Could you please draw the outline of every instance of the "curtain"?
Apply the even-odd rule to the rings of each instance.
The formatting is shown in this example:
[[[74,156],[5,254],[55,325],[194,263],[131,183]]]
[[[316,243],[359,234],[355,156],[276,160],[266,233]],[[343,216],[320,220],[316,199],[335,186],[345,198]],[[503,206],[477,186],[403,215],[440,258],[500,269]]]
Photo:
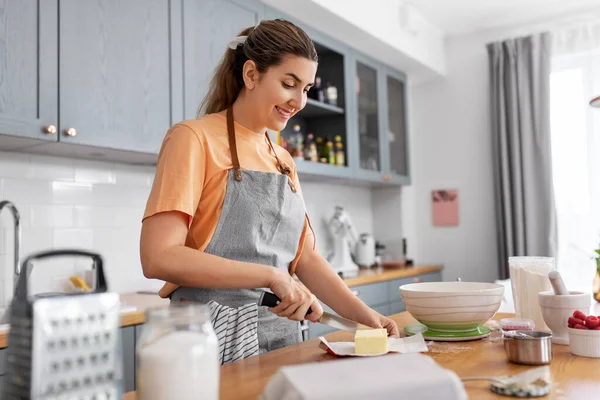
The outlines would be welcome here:
[[[554,36],[550,91],[551,95],[551,119],[553,174],[557,214],[558,242],[557,267],[570,290],[590,291],[596,267],[592,258],[593,250],[600,247],[600,111],[589,106],[590,99],[600,95],[600,21],[587,21],[553,31]]]
[[[496,203],[499,274],[501,279],[509,278],[507,257],[512,256],[556,256],[556,223],[551,172],[550,109],[549,87],[551,62],[551,34],[545,33],[487,44],[490,73],[491,131],[493,138],[494,182]]]

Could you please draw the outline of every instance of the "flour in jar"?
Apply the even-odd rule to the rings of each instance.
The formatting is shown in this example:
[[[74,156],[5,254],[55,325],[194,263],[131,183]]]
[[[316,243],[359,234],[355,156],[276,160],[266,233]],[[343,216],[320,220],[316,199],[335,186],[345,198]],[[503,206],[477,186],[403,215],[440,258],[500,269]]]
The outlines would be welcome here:
[[[220,364],[218,358],[218,344],[215,336],[208,336],[200,332],[188,331],[176,331],[148,343],[138,350],[138,384],[137,391],[139,400],[162,400],[166,399],[189,400],[219,400],[219,378]]]
[[[544,321],[541,311],[538,294],[539,292],[552,290],[550,282],[548,278],[548,273],[554,269],[554,259],[549,257],[509,257],[509,267],[511,283],[516,314],[517,318],[528,318],[534,321],[536,330],[549,330]]]

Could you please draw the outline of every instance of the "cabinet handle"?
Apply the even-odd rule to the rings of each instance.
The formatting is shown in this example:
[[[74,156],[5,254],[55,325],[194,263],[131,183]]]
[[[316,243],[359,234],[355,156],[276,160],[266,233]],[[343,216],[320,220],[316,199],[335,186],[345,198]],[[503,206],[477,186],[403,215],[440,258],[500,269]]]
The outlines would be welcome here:
[[[353,290],[352,293],[354,296],[359,297],[360,293],[360,291],[358,290]]]
[[[412,282],[415,283],[421,283],[422,281],[422,279],[417,277],[416,277],[412,279]]]
[[[57,130],[56,126],[51,124],[51,125],[46,126],[44,130],[45,133],[50,135],[51,134],[55,134]]]
[[[69,128],[65,131],[65,135],[71,137],[75,137],[77,134],[77,132],[75,128]]]

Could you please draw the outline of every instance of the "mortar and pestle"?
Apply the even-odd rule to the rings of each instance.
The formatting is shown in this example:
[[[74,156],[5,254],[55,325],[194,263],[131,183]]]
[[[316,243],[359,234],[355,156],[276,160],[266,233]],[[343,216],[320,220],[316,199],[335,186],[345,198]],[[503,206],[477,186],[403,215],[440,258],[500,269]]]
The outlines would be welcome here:
[[[577,291],[568,291],[562,278],[558,271],[550,271],[548,276],[554,291],[546,291],[538,293],[539,303],[544,321],[552,332],[552,343],[562,345],[569,345],[569,340],[568,327],[567,323],[570,316],[572,316],[574,311],[579,310],[589,315],[591,304],[591,294]]]

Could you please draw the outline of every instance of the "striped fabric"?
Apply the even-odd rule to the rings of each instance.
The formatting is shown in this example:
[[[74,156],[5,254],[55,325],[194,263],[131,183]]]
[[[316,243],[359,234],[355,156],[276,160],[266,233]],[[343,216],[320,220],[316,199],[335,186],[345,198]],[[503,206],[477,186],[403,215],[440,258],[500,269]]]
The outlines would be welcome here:
[[[234,308],[221,305],[211,300],[208,304],[210,308],[211,316],[211,321],[217,336],[219,345],[219,354],[222,365],[233,362],[252,356],[259,354],[259,346],[257,330],[258,328],[258,305],[255,303],[250,303],[238,308]]]

